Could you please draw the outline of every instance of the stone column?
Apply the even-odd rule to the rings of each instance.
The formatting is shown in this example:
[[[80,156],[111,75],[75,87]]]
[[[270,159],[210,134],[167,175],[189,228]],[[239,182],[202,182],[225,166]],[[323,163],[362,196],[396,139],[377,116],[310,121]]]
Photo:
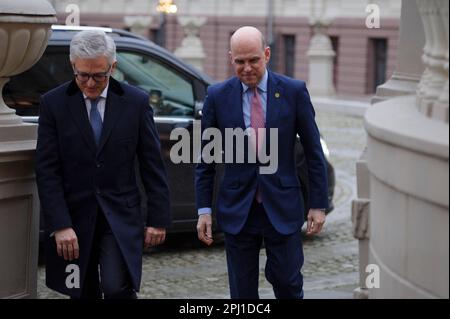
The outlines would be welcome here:
[[[333,69],[335,53],[332,47],[331,41],[326,32],[329,23],[322,20],[317,20],[314,24],[314,34],[311,39],[309,49],[307,53],[309,60],[309,74],[308,89],[313,96],[329,97],[335,95],[335,89],[333,81]]]
[[[46,0],[15,0],[0,2],[0,253],[2,257],[0,265],[0,298],[35,298],[37,291],[37,269],[39,234],[39,206],[35,183],[33,159],[36,142],[36,125],[26,124],[4,103],[1,92],[9,77],[20,73],[28,69],[40,59],[47,45],[51,32],[50,28],[52,23],[56,23],[55,11]]]
[[[365,127],[368,135],[367,142],[368,149],[367,160],[370,178],[369,263],[377,265],[379,269],[380,286],[369,290],[369,298],[449,298],[449,144],[448,101],[441,97],[443,91],[448,90],[448,75],[445,71],[448,48],[448,6],[448,0],[420,0],[416,2],[403,0],[402,20],[408,20],[410,25],[423,23],[425,34],[424,62],[425,68],[416,94],[395,97],[379,103],[374,107],[369,108],[365,116]],[[398,59],[412,59],[411,64],[421,64],[421,60],[400,50]],[[401,38],[415,35],[415,28],[401,30]],[[421,19],[413,18],[414,6],[419,9]],[[439,13],[444,12],[446,19]]]
[[[193,65],[200,70],[203,70],[203,64],[205,57],[203,46],[201,40],[198,35],[199,29],[207,22],[207,18],[203,17],[185,16],[183,17],[178,17],[178,22],[184,29],[186,35],[182,42],[181,46],[175,50],[174,54],[182,59],[186,62]]]
[[[402,16],[409,16],[409,18],[400,20],[400,35],[398,47],[398,56],[404,57],[397,59],[397,64],[394,72],[391,78],[385,83],[379,86],[376,93],[371,102],[374,104],[398,96],[415,94],[418,85],[424,70],[424,65],[416,62],[421,59],[425,42],[425,36],[423,28],[420,22],[420,15],[417,6],[402,6]]]
[[[129,27],[131,32],[144,37],[148,39],[149,37],[149,31],[153,18],[154,17],[148,16],[124,16],[124,22],[127,27]]]
[[[429,1],[417,1],[426,36],[426,42],[422,58],[426,68],[418,88],[418,107],[421,112],[428,116],[448,123],[449,119],[449,99],[448,101],[449,86],[448,77],[449,79],[448,67],[449,63],[448,40],[449,32],[448,1],[433,0]]]

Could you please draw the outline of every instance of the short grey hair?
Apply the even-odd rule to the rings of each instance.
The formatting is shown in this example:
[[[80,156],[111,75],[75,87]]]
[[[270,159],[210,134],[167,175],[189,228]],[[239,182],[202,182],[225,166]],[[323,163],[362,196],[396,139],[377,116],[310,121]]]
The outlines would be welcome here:
[[[103,31],[101,30],[85,30],[76,34],[73,38],[70,44],[70,61],[73,62],[76,58],[87,59],[91,59],[103,56],[107,58],[109,63],[112,65],[116,60],[116,46],[114,40]]]

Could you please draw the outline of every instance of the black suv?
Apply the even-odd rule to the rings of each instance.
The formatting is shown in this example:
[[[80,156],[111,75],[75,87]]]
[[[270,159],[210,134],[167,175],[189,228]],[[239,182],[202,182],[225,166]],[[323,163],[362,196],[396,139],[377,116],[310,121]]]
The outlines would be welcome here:
[[[185,63],[168,51],[145,39],[126,31],[106,28],[100,28],[113,37],[116,44],[118,65],[113,75],[115,79],[126,82],[141,88],[150,94],[150,103],[154,109],[155,119],[161,142],[162,150],[168,174],[171,193],[171,206],[173,218],[173,225],[168,231],[173,232],[190,232],[196,230],[197,214],[195,204],[194,181],[194,164],[174,164],[170,159],[170,149],[178,141],[170,141],[170,135],[173,129],[181,127],[189,130],[192,137],[193,121],[201,118],[201,110],[207,87],[214,82],[210,77]],[[42,58],[29,70],[19,75],[13,76],[4,89],[4,100],[8,106],[15,109],[18,115],[22,116],[24,121],[37,123],[39,111],[39,97],[51,89],[65,82],[73,79],[73,71],[69,61],[69,48],[71,39],[76,32],[90,27],[74,27],[53,26],[53,32]],[[298,172],[305,198],[307,193],[307,173],[301,144],[297,143],[297,153]],[[332,202],[335,183],[334,170],[327,159],[328,167],[330,212],[333,207]],[[328,151],[322,139],[322,143],[326,156]],[[220,178],[216,178],[216,191],[218,187]],[[41,230],[44,221],[41,217]],[[143,200],[143,206],[147,201]],[[218,170],[220,175],[221,166]]]

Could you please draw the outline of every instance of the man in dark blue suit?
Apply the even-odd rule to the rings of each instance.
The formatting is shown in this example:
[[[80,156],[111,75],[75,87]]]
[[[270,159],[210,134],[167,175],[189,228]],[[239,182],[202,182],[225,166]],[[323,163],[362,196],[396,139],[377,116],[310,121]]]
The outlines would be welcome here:
[[[266,46],[261,32],[254,27],[242,27],[232,35],[230,57],[237,76],[224,82],[211,86],[203,108],[202,131],[211,128],[219,129],[224,137],[226,128],[253,129],[254,139],[249,138],[246,145],[254,145],[258,153],[262,143],[274,143],[269,140],[270,130],[278,130],[277,148],[278,166],[274,174],[262,174],[262,161],[251,162],[248,155],[243,163],[226,163],[224,175],[217,198],[217,219],[219,227],[224,231],[231,298],[258,299],[259,253],[264,241],[267,257],[265,272],[266,278],[272,284],[276,298],[303,298],[303,281],[301,270],[303,263],[303,253],[301,239],[301,228],[304,222],[304,206],[294,159],[294,147],[297,134],[300,136],[307,162],[309,176],[310,198],[310,208],[307,219],[307,234],[316,234],[320,232],[325,221],[325,210],[328,206],[326,164],[320,141],[320,135],[314,119],[314,110],[304,82],[288,78],[268,71],[266,66],[270,58],[270,48]],[[196,189],[199,218],[197,228],[199,239],[208,245],[213,244],[211,214],[215,170],[215,164],[202,158],[196,169]],[[240,153],[234,144],[232,149],[225,148],[224,152]],[[259,139],[261,129],[265,129],[266,139]],[[272,152],[272,147],[265,147]]]
[[[43,95],[41,100],[36,158],[36,177],[41,205],[44,215],[47,234],[46,247],[46,283],[48,287],[75,298],[135,298],[140,286],[143,247],[161,244],[165,240],[166,228],[170,223],[169,194],[166,173],[160,151],[160,144],[147,94],[139,89],[118,82],[111,77],[116,65],[116,49],[113,39],[102,31],[81,31],[75,35],[70,45],[70,59],[76,79]],[[141,177],[147,193],[148,205],[147,228],[143,222],[140,207],[141,200],[135,176],[135,157],[139,160]]]

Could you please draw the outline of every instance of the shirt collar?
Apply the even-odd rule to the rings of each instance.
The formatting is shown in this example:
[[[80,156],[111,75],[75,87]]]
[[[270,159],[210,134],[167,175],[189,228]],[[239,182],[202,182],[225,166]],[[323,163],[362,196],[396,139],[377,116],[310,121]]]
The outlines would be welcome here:
[[[109,81],[107,85],[100,95],[99,98],[103,98],[105,99],[107,98],[107,94],[109,85]],[[83,93],[83,96],[85,100],[89,98]]]
[[[262,79],[258,85],[258,89],[262,92],[267,92],[268,78],[268,72],[266,68],[265,73]],[[249,88],[248,86],[241,82],[243,89],[244,94]]]

